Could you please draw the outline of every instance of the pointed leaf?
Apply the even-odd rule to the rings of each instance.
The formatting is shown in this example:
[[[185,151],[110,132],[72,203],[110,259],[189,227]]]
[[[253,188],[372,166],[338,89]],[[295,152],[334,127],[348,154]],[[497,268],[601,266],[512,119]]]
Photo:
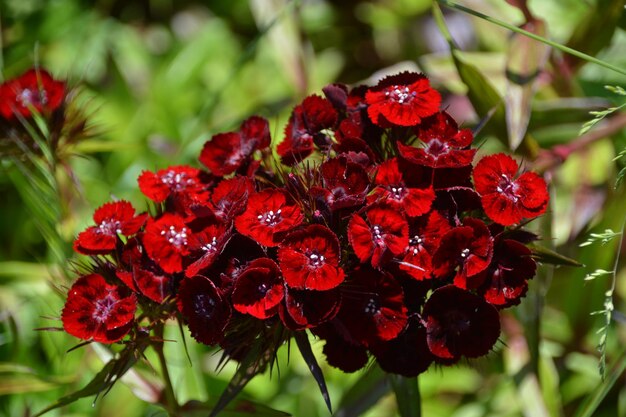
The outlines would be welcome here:
[[[295,332],[294,336],[296,343],[303,358],[307,364],[311,373],[317,382],[327,407],[332,414],[332,408],[330,398],[325,381],[321,368],[320,368],[312,351],[308,337],[305,331]]]
[[[581,267],[585,265],[571,258],[567,257],[552,250],[541,246],[535,245],[529,245],[532,252],[532,257],[539,262],[547,264],[568,266]]]

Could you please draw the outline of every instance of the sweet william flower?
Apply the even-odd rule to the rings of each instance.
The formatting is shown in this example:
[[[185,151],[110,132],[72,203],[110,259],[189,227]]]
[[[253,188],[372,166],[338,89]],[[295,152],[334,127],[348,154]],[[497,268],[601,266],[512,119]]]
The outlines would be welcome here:
[[[164,201],[169,197],[180,198],[187,201],[192,200],[199,195],[203,194],[205,187],[200,177],[202,171],[185,165],[180,166],[171,166],[166,169],[159,170],[155,173],[150,171],[143,171],[138,180],[139,187],[143,194],[153,201],[159,203]]]
[[[365,95],[365,100],[368,105],[368,115],[374,124],[384,127],[390,127],[394,125],[403,126],[414,126],[420,123],[423,118],[433,115],[438,111],[441,103],[440,94],[430,86],[428,79],[422,74],[407,72],[385,77],[375,86],[370,88]]]
[[[268,258],[259,258],[249,263],[245,269],[236,280],[232,296],[233,308],[241,313],[248,314],[259,319],[266,319],[274,315],[278,312],[278,307],[284,296],[284,292],[283,281],[280,275],[280,270],[274,261]]]
[[[166,273],[176,273],[183,271],[183,258],[190,254],[188,244],[189,240],[190,230],[181,217],[175,214],[166,213],[157,220],[149,219],[143,237],[143,244],[149,257],[161,267]]]
[[[100,274],[91,274],[79,278],[71,287],[62,314],[63,326],[66,332],[81,339],[104,343],[113,343],[124,337],[130,330],[133,324],[136,307],[136,298],[128,288],[109,284]]]
[[[54,111],[62,105],[66,92],[66,87],[64,82],[54,80],[48,72],[42,69],[30,69],[19,77],[8,81],[0,85],[0,115],[6,119],[14,119],[18,115],[25,117],[31,116],[32,109],[40,113],[46,111]]]
[[[482,158],[474,169],[474,182],[476,190],[481,197],[481,202],[487,216],[497,223],[506,226],[515,224],[526,218],[531,219],[543,214],[546,210],[549,197],[545,181],[540,176],[533,172],[526,172],[518,176],[519,166],[515,160],[505,154],[496,154]]]
[[[128,237],[137,233],[146,221],[147,214],[135,215],[135,210],[129,202],[123,201],[106,203],[97,209],[92,217],[96,225],[89,227],[78,235],[74,242],[74,250],[79,253],[88,255],[105,254],[111,253],[115,248],[120,234]]]
[[[284,325],[291,330],[300,330],[308,328],[313,328],[334,318],[338,312],[341,302],[341,294],[338,288],[323,291],[305,290],[298,290],[285,286],[285,296],[279,310],[280,317]]]

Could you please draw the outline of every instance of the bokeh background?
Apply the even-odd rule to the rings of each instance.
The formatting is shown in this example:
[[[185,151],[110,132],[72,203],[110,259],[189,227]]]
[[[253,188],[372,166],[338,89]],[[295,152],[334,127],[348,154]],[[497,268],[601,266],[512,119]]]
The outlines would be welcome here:
[[[140,172],[185,163],[196,165],[200,147],[214,134],[235,128],[253,112],[270,119],[274,144],[280,141],[291,107],[329,83],[370,84],[385,74],[406,70],[424,71],[443,94],[449,112],[466,127],[483,126],[476,138],[483,152],[514,151],[527,166],[544,172],[551,185],[551,211],[534,225],[543,238],[541,245],[583,263],[583,267],[543,265],[521,307],[504,314],[502,340],[487,358],[448,368],[433,368],[420,377],[425,417],[533,416],[626,416],[625,329],[626,270],[619,261],[619,238],[578,247],[595,233],[621,230],[626,214],[626,192],[614,184],[626,158],[613,160],[626,146],[625,116],[617,109],[580,138],[581,125],[595,117],[588,112],[624,104],[626,97],[605,89],[605,85],[626,87],[625,75],[555,50],[455,8],[441,7],[456,48],[452,49],[433,17],[431,0],[332,1],[328,0],[0,0],[1,74],[6,80],[37,64],[76,87],[76,102],[89,117],[90,137],[64,149],[47,192],[33,193],[32,183],[5,158],[0,173],[0,416],[27,416],[85,385],[102,367],[110,352],[94,345],[67,352],[79,342],[63,332],[34,330],[61,326],[62,291],[71,283],[72,240],[91,220],[92,210],[113,197],[132,200],[139,209],[147,206],[135,183]],[[626,17],[623,0],[463,0],[463,6],[529,30],[626,70]],[[296,350],[282,350],[279,369],[253,380],[241,395],[298,417],[329,416],[316,385]],[[166,348],[176,392],[182,401],[216,398],[234,372],[234,363],[216,374],[219,354],[207,347],[188,342],[190,365],[176,324],[168,328]],[[84,398],[48,416],[164,416],[151,402],[159,382],[150,352],[148,358],[104,396]],[[350,376],[323,365],[337,416],[398,416],[388,378],[375,368]],[[614,272],[586,281],[584,276],[598,269]],[[605,357],[608,378],[603,381],[597,368]],[[610,299],[614,307],[608,328],[606,308]],[[323,363],[320,343],[312,344]],[[614,277],[617,286],[607,299]]]

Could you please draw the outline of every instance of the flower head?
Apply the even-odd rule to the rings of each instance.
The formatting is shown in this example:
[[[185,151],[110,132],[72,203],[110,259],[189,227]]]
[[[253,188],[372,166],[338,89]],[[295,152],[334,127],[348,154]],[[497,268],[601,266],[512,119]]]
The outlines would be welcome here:
[[[54,80],[48,72],[42,69],[30,69],[18,78],[6,82],[0,85],[0,115],[6,119],[12,119],[19,115],[28,118],[33,110],[40,113],[46,111],[53,111],[60,107],[65,97],[66,91],[65,83]]]
[[[237,278],[232,295],[233,308],[240,312],[261,319],[265,319],[274,315],[278,312],[278,305],[282,301],[284,294],[283,282],[280,274],[280,270],[274,261],[268,258],[259,258],[249,263],[246,268]]]
[[[143,237],[143,244],[149,257],[161,267],[166,273],[174,273],[183,271],[183,258],[189,254],[189,249],[188,245],[190,232],[182,217],[174,214],[166,213],[157,220],[149,219]]]

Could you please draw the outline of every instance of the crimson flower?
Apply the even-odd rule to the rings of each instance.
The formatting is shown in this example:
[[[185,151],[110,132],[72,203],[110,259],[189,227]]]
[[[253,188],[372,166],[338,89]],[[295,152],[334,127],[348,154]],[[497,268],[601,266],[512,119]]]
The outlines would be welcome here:
[[[413,319],[404,331],[397,337],[388,341],[375,344],[370,348],[381,368],[386,372],[393,373],[409,377],[414,377],[427,370],[434,358],[428,347],[426,336],[426,328]]]
[[[145,269],[138,266],[133,267],[133,278],[137,288],[142,294],[154,302],[161,303],[171,294],[172,290],[171,286],[172,280],[170,275],[164,274],[160,271],[148,268]]]
[[[477,149],[468,149],[474,139],[470,129],[459,129],[456,123],[448,113],[442,111],[424,120],[416,129],[417,135],[424,146],[419,148],[398,143],[398,148],[402,157],[413,163],[434,168],[458,168],[470,165]]]
[[[319,290],[327,290],[338,286],[344,279],[344,271],[339,267],[340,255],[339,242],[337,236],[327,227],[320,225],[310,225],[304,229],[298,230],[289,234],[281,244],[278,253],[279,262],[286,284],[292,288]]]
[[[400,265],[400,269],[406,272],[413,278],[417,280],[422,280],[430,278],[432,271],[432,256],[438,247],[442,236],[452,228],[446,218],[437,211],[432,211],[431,213],[411,220],[409,224],[409,245]]]
[[[143,237],[143,244],[149,257],[153,260],[167,273],[174,273],[183,271],[183,258],[189,254],[188,242],[190,231],[181,217],[175,214],[165,213],[162,217],[157,220],[149,219]]]
[[[246,207],[248,196],[254,192],[254,186],[252,182],[249,178],[241,176],[236,176],[232,178],[223,180],[212,190],[211,200],[213,207],[214,214],[221,219],[226,222],[243,213]]]
[[[405,169],[401,172],[397,158],[392,158],[378,165],[378,169],[375,178],[376,187],[371,196],[368,197],[368,201],[383,201],[398,210],[403,210],[408,216],[412,217],[419,216],[428,212],[435,197],[435,193],[431,187],[425,188],[411,188],[407,183],[404,176],[409,176],[410,170]]]
[[[279,237],[301,223],[303,219],[303,215],[297,206],[288,204],[286,195],[282,190],[276,189],[267,189],[249,197],[246,211],[235,220],[235,225],[238,231],[242,234],[250,237],[265,246],[276,246]]]
[[[192,336],[196,340],[201,343],[208,345],[213,345],[218,343],[224,338],[224,331],[229,321],[231,314],[231,309],[229,304],[222,296],[212,281],[205,277],[201,276],[195,276],[190,278],[184,278],[181,282],[178,295],[177,305],[179,310],[186,319]]]
[[[367,365],[368,359],[367,349],[356,341],[352,339],[345,329],[339,329],[335,320],[318,326],[311,330],[313,334],[319,337],[325,341],[323,352],[329,365],[349,373],[355,372]]]
[[[322,178],[324,187],[315,187],[310,191],[317,197],[321,197],[331,210],[337,210],[343,208],[359,205],[363,203],[369,186],[369,178],[362,166],[348,161],[345,157],[339,157],[328,160],[320,166],[320,171]]]
[[[358,214],[353,215],[348,224],[348,239],[360,261],[364,262],[371,258],[372,267],[378,268],[392,257],[403,253],[408,244],[408,224],[404,217],[397,211],[387,204],[376,204],[366,210],[366,221]]]
[[[136,307],[136,298],[128,288],[109,284],[100,274],[91,274],[79,278],[71,287],[62,314],[63,325],[66,332],[81,339],[104,343],[112,343],[121,339],[129,332],[133,324]]]
[[[307,328],[313,328],[334,318],[338,311],[341,304],[341,295],[338,288],[325,291],[301,290],[285,287],[285,296],[280,308],[279,313],[281,320],[286,327],[292,330],[301,330]]]
[[[6,119],[13,119],[18,114],[24,117],[30,117],[32,109],[40,113],[44,111],[53,111],[60,107],[64,99],[66,91],[65,84],[66,83],[54,80],[50,74],[44,70],[40,69],[30,69],[18,78],[6,82],[0,85],[0,115]]]
[[[365,98],[368,105],[368,115],[374,124],[384,127],[389,127],[393,125],[406,126],[414,126],[420,123],[423,118],[433,115],[438,111],[441,103],[440,94],[430,86],[428,79],[422,74],[407,72],[385,77],[375,86],[370,88],[367,92]]]
[[[487,354],[497,341],[500,333],[500,325],[498,311],[480,297],[452,285],[447,285],[434,291],[426,302],[422,314],[422,320],[427,330],[427,341],[430,351],[439,358],[456,360],[463,356],[474,358]]]
[[[260,319],[266,319],[276,314],[278,310],[278,306],[284,297],[284,288],[279,269],[275,262],[268,258],[259,258],[249,263],[246,268],[237,278],[232,295],[232,299],[233,307],[238,311],[245,314],[249,314]]]
[[[139,187],[143,194],[152,200],[158,203],[165,201],[170,196],[184,196],[190,199],[194,196],[203,192],[205,187],[200,178],[201,171],[195,168],[184,166],[170,166],[169,168],[160,170],[155,173],[148,171],[143,171],[138,180]]]
[[[187,223],[193,231],[190,235],[188,241],[188,248],[192,255],[200,257],[185,269],[185,276],[190,277],[196,275],[200,272],[210,267],[222,251],[231,236],[230,231],[222,221],[216,221],[211,221],[207,224],[203,224],[201,228],[197,231],[193,230],[194,222],[194,221]]]
[[[291,166],[303,160],[313,152],[315,142],[321,147],[328,146],[330,142],[327,136],[323,131],[330,128],[334,127],[337,120],[337,112],[328,100],[317,95],[312,95],[305,98],[302,103],[294,108],[288,123],[285,129],[285,139],[277,146],[277,153],[281,156],[281,160],[283,164]]]
[[[270,138],[269,125],[266,119],[257,116],[253,116],[242,123],[239,132],[232,132],[215,135],[210,141],[206,142],[199,157],[199,161],[208,168],[209,168],[214,175],[221,176],[231,174],[249,162],[252,155],[257,149],[263,149],[268,147],[270,143]]]
[[[110,202],[103,205],[96,210],[93,216],[96,226],[89,227],[78,235],[74,242],[74,250],[79,253],[88,255],[107,254],[113,251],[116,246],[118,233],[128,237],[137,233],[146,221],[147,214],[142,214],[135,216],[135,210],[129,202],[123,200],[116,202]]]
[[[540,176],[533,172],[526,172],[517,177],[519,166],[515,160],[503,153],[487,156],[480,160],[474,169],[474,181],[476,190],[481,197],[481,201],[486,214],[494,221],[505,226],[516,224],[525,218],[534,218],[544,213],[546,210],[549,197],[545,181]]]

